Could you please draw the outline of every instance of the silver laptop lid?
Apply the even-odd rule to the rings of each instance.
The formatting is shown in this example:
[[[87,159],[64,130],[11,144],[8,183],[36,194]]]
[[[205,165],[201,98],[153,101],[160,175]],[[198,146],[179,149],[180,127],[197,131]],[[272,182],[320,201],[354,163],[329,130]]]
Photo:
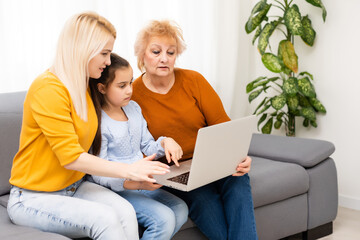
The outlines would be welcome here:
[[[252,135],[256,130],[256,125],[257,119],[255,115],[250,116],[203,128],[198,131],[190,173],[189,179],[188,190],[190,190],[217,180],[235,173],[237,165],[247,156],[252,136]]]

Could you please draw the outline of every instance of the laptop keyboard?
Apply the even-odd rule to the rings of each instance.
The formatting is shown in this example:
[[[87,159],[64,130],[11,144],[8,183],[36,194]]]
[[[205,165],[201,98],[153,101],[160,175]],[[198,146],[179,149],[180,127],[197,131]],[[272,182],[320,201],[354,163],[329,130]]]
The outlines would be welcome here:
[[[167,179],[168,180],[182,184],[187,185],[189,174],[189,172],[185,172],[185,173],[179,175],[171,178]]]

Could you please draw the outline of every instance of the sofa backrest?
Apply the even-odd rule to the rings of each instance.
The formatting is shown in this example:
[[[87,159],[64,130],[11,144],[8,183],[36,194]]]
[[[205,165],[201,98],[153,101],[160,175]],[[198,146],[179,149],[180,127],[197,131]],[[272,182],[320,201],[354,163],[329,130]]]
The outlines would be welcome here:
[[[21,127],[22,120],[23,104],[26,94],[26,92],[16,92],[12,93],[0,93],[0,196],[5,194],[9,192],[10,188],[9,181],[12,163],[13,158],[16,153],[18,149],[19,143],[19,138]]]

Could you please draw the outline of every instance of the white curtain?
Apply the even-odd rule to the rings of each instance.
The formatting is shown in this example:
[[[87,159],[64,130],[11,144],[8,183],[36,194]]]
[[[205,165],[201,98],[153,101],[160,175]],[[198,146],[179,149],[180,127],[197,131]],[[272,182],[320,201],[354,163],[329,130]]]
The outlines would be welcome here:
[[[245,13],[248,12],[248,1],[228,0],[0,0],[0,92],[9,92],[27,90],[34,78],[50,66],[54,55],[58,36],[65,22],[71,15],[88,10],[95,11],[102,15],[112,22],[117,30],[117,39],[113,51],[129,60],[134,70],[134,77],[139,76],[140,72],[136,66],[136,59],[133,52],[133,45],[138,31],[151,19],[171,19],[176,21],[183,29],[187,50],[178,58],[177,66],[198,71],[205,76],[221,97],[228,114],[232,111],[238,114],[238,110],[234,109],[234,101],[238,100],[239,94],[245,98],[243,79],[239,79],[239,72],[246,71],[247,46],[245,50],[239,47],[243,29],[243,18],[242,9],[246,6]],[[241,40],[249,42],[246,38]]]

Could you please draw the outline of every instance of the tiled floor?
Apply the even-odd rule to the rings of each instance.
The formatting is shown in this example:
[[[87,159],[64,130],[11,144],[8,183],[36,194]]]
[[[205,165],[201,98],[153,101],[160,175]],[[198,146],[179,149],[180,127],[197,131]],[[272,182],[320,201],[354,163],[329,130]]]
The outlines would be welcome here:
[[[360,211],[341,207],[339,207],[337,218],[335,220],[333,224],[333,234],[330,235],[320,239],[323,240],[359,240],[360,238]]]

